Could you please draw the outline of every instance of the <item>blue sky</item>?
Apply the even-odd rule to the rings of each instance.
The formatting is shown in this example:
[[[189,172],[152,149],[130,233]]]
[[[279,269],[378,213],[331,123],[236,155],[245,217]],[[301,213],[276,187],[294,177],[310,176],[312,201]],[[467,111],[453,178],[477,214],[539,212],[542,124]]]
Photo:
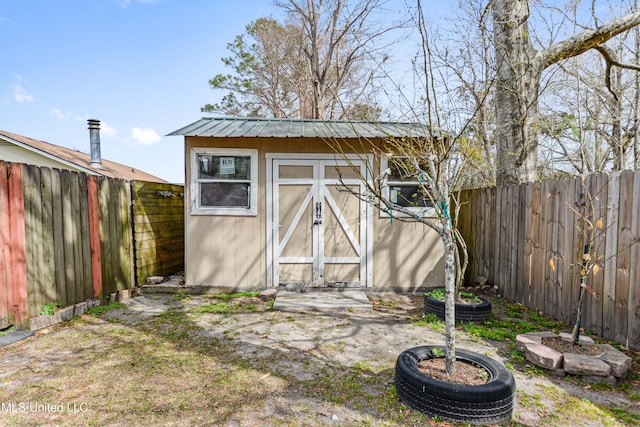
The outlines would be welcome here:
[[[173,182],[184,182],[183,141],[181,137],[164,137],[169,133],[202,117],[200,107],[217,99],[216,94],[209,88],[208,81],[215,74],[227,72],[219,58],[229,55],[225,45],[244,32],[245,25],[262,16],[277,16],[278,11],[270,0],[221,1],[217,0],[0,0],[0,129],[86,152],[90,149],[86,119],[93,117],[102,121],[101,137],[103,158],[129,165]],[[405,0],[396,0],[397,7],[402,8]]]

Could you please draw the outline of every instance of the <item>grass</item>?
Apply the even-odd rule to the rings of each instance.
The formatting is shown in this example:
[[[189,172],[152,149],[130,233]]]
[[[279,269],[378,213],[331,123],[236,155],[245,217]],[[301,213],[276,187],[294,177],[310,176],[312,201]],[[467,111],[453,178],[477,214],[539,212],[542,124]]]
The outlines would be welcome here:
[[[119,302],[115,302],[107,305],[101,305],[89,308],[85,311],[85,313],[92,316],[99,317],[103,315],[108,311],[114,309],[125,309],[127,308],[125,304]]]
[[[306,425],[315,426],[331,424],[331,415],[338,413],[340,425],[383,426],[428,425],[442,427],[450,424],[431,419],[399,403],[393,380],[396,348],[387,348],[383,354],[353,348],[348,320],[315,315],[286,313],[269,310],[273,301],[262,301],[253,293],[235,293],[222,296],[177,298],[164,296],[157,304],[164,311],[132,326],[112,316],[109,322],[100,319],[108,310],[127,307],[120,303],[91,308],[88,315],[54,327],[52,332],[8,352],[19,354],[28,350],[39,356],[3,372],[4,366],[0,366],[6,401],[87,402],[89,411],[76,414],[31,414],[27,420],[18,414],[0,415],[0,424],[22,426],[45,425],[200,425],[207,423],[222,425]],[[618,405],[596,405],[555,386],[532,386],[525,392],[518,389],[518,408],[539,417],[526,425],[580,425],[584,421],[592,425],[639,425],[638,412]],[[540,330],[543,326],[531,320],[527,309],[515,305],[504,311],[521,315],[517,318],[494,319],[481,325],[461,325],[457,331],[467,339],[472,335],[479,338],[490,336],[503,344],[509,364],[516,364],[520,377],[537,376],[532,381],[548,384],[544,370],[528,368],[513,341],[516,332],[507,329]],[[405,316],[376,313],[371,322],[387,321],[432,334],[421,327],[443,332],[444,322],[434,316],[411,315],[412,310]],[[631,399],[640,397],[637,382],[638,357],[627,385],[613,390],[590,386],[593,393],[616,393],[621,390]],[[272,328],[279,328],[281,337],[292,327],[306,332],[301,336],[291,333],[289,338],[280,341],[271,334]],[[314,345],[300,345],[309,339],[306,334],[317,337]],[[225,316],[207,317],[202,313],[217,313]],[[519,425],[517,416],[511,425]]]

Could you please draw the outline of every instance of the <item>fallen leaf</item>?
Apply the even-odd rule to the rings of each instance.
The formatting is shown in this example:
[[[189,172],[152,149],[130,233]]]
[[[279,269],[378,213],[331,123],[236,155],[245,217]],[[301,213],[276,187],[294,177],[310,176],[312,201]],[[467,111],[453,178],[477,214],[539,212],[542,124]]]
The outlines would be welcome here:
[[[555,264],[553,259],[550,259],[549,264],[549,265],[551,269],[551,270],[555,272]]]

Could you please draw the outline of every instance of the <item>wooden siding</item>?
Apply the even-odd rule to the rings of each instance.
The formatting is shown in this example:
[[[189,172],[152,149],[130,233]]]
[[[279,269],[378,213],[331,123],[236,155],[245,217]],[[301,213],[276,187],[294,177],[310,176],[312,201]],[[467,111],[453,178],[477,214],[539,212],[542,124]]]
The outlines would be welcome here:
[[[321,138],[228,138],[186,137],[185,156],[187,166],[186,183],[191,182],[191,149],[195,147],[238,148],[255,148],[259,149],[258,176],[258,217],[247,217],[191,215],[190,196],[190,184],[185,187],[186,212],[185,261],[185,280],[188,285],[202,285],[229,288],[258,288],[267,286],[267,221],[266,190],[267,153],[299,153],[301,159],[307,154],[335,154],[331,145]],[[380,216],[379,212],[374,211],[372,236],[374,244],[372,265],[373,287],[384,288],[397,288],[413,291],[426,286],[438,286],[443,283],[442,244],[437,234],[417,224],[403,223],[398,220]],[[363,153],[371,149],[370,143],[353,140],[350,147],[353,151]]]
[[[136,276],[137,284],[144,284],[149,276],[168,275],[184,270],[184,186],[137,181],[133,181],[131,185],[132,191],[132,210],[133,214]]]
[[[603,268],[597,275],[588,277],[588,284],[596,294],[587,294],[582,322],[582,326],[604,338],[640,349],[640,244],[640,171],[625,171],[620,173],[600,174],[587,177],[584,182],[576,178],[466,191],[461,194],[460,228],[468,244],[471,260],[467,277],[484,276],[492,283],[498,284],[505,297],[541,311],[550,316],[571,324],[575,321],[580,283],[580,264],[583,250],[581,235],[584,229],[580,212],[589,193],[593,201],[596,218],[603,218],[604,228],[594,243]],[[554,259],[555,271],[550,266],[550,259]]]

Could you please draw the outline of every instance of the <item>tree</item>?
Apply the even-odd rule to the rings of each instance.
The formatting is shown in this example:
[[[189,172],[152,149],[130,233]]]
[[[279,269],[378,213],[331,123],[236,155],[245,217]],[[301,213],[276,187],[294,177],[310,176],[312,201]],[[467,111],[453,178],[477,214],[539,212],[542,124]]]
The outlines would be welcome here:
[[[583,31],[562,41],[554,43],[547,47],[537,50],[532,47],[528,23],[530,17],[528,0],[495,0],[491,1],[494,33],[494,46],[496,53],[496,141],[497,145],[496,178],[498,184],[505,184],[534,181],[536,177],[538,142],[538,99],[542,74],[545,69],[568,58],[578,56],[591,49],[596,49],[607,63],[607,71],[613,67],[632,68],[631,66],[620,63],[604,45],[606,41],[640,24],[640,12],[633,12],[592,29]]]
[[[461,287],[468,261],[466,244],[457,227],[457,219],[460,206],[456,201],[458,192],[464,186],[465,168],[475,147],[467,141],[475,114],[466,115],[466,120],[454,134],[442,129],[447,119],[454,117],[455,108],[448,112],[442,105],[453,105],[452,101],[443,99],[448,91],[441,92],[434,90],[437,86],[434,57],[422,7],[418,0],[416,20],[421,39],[421,51],[416,60],[416,74],[423,79],[421,96],[423,109],[417,110],[409,106],[415,124],[410,134],[402,138],[387,138],[382,146],[366,140],[359,142],[363,145],[347,147],[335,141],[328,141],[346,162],[350,162],[348,154],[370,152],[373,148],[376,164],[370,164],[367,159],[363,159],[368,166],[367,174],[371,179],[363,174],[358,166],[352,166],[353,171],[364,185],[365,191],[360,194],[345,184],[344,189],[389,215],[394,220],[417,222],[437,232],[442,241],[444,250],[445,320],[445,364],[448,375],[454,372],[456,357],[455,332],[455,303]],[[406,191],[392,196],[386,184],[389,177],[409,183]],[[381,172],[380,164],[383,159],[387,160],[389,167]]]
[[[374,88],[381,75],[386,56],[385,47],[381,42],[382,36],[401,25],[383,20],[384,6],[388,0],[282,0],[275,3],[285,14],[284,22],[263,18],[246,27],[246,32],[227,46],[233,55],[222,60],[235,74],[217,75],[209,81],[211,88],[229,90],[220,103],[203,107],[202,111],[220,111],[227,114],[246,115],[267,115],[275,117],[295,117],[321,119],[334,119],[354,117],[377,118],[379,114]]]
[[[305,115],[307,94],[304,90],[305,86],[305,64],[301,47],[301,33],[299,28],[291,24],[283,25],[272,19],[262,18],[246,26],[246,33],[238,36],[226,47],[233,55],[222,59],[223,63],[234,71],[234,74],[218,74],[209,81],[211,88],[229,91],[218,104],[207,104],[201,109],[205,112],[222,112],[229,115],[268,116],[279,118],[293,117],[299,115]]]

